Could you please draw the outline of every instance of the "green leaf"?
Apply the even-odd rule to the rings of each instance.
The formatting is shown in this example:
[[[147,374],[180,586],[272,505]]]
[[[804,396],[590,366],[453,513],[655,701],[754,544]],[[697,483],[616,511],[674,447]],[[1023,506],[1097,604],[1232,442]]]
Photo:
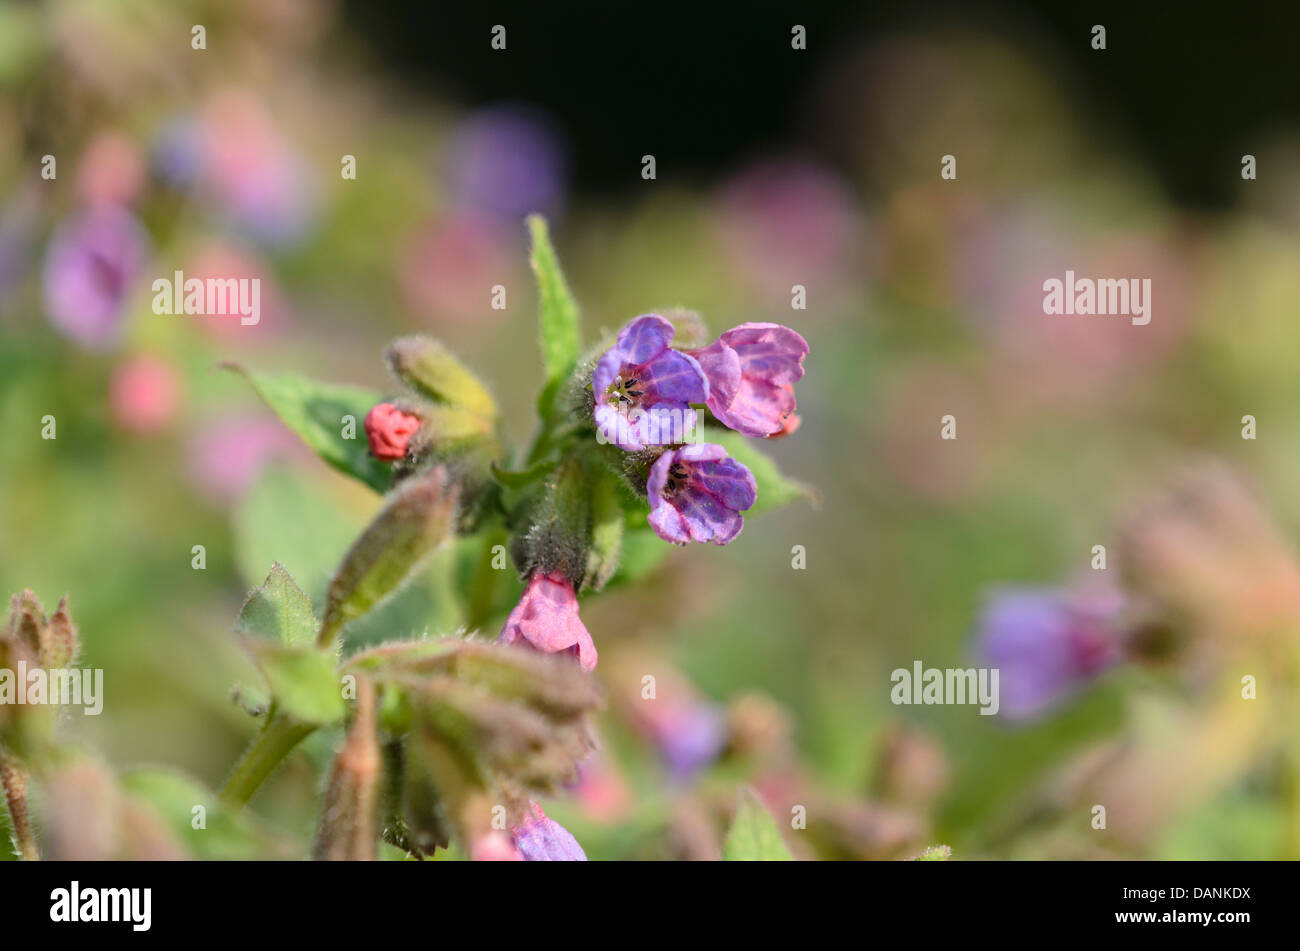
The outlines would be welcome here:
[[[141,768],[122,775],[122,787],[126,794],[150,805],[195,858],[206,860],[242,860],[265,859],[272,855],[286,859],[295,857],[289,849],[296,848],[294,843],[277,840],[257,826],[247,813],[232,812],[219,805],[216,795],[185,774],[158,768]]]
[[[559,460],[554,456],[550,456],[522,470],[511,471],[500,468],[496,462],[491,463],[490,467],[493,478],[502,486],[509,489],[521,489],[530,487],[540,482],[556,468]]]
[[[789,861],[793,858],[782,840],[776,823],[753,791],[748,789],[742,792],[739,805],[723,845],[723,859],[730,861]]]
[[[580,350],[579,314],[577,305],[567,285],[550,241],[547,224],[544,218],[534,215],[526,219],[532,240],[531,264],[538,285],[540,341],[545,377],[545,385],[539,406],[545,415],[561,382],[571,373],[577,362]]]
[[[246,588],[253,588],[264,579],[267,565],[278,560],[310,597],[319,618],[325,603],[325,593],[343,555],[368,523],[370,513],[358,509],[323,482],[332,482],[335,476],[319,470],[315,475],[294,471],[286,462],[269,464],[237,504],[233,519],[236,564]]]
[[[781,473],[774,461],[755,446],[755,440],[730,431],[722,432],[710,428],[705,434],[704,441],[722,445],[732,457],[748,467],[754,476],[757,488],[757,497],[755,505],[744,513],[746,517],[784,505],[801,498],[806,498],[815,504],[819,501],[817,494],[812,488]]]
[[[390,500],[346,553],[327,593],[325,613],[318,640],[322,646],[331,643],[344,624],[363,615],[395,592],[433,550],[452,534],[458,493],[450,484],[445,470],[438,468],[407,479],[395,491]]]
[[[613,585],[637,581],[649,575],[659,567],[674,550],[674,546],[660,538],[648,525],[644,502],[640,511],[625,513],[625,524],[618,569],[609,582]]]
[[[275,562],[263,585],[253,590],[245,601],[235,628],[237,633],[289,645],[314,643],[318,625],[308,597],[279,562]]]
[[[259,640],[246,640],[245,643],[267,681],[274,701],[279,708],[301,722],[311,724],[327,724],[341,720],[345,711],[342,690],[333,652],[312,647],[294,646]]]
[[[370,455],[362,423],[370,409],[383,400],[382,395],[366,388],[319,383],[296,375],[275,375],[255,373],[237,364],[227,363],[221,366],[244,375],[258,395],[297,436],[329,465],[360,480],[382,494],[391,484],[390,466]],[[349,428],[353,438],[344,438],[345,425]],[[349,426],[345,417],[353,418]]]

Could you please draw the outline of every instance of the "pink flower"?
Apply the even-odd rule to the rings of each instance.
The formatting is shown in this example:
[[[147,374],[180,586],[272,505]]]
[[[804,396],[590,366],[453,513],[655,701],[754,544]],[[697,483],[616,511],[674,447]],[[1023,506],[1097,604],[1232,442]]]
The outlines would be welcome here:
[[[189,451],[189,469],[198,490],[215,501],[228,501],[236,499],[246,491],[270,459],[298,451],[298,441],[276,420],[258,415],[226,417],[200,426],[193,435]]]
[[[176,373],[170,364],[159,358],[150,356],[139,356],[123,362],[115,371],[110,382],[109,401],[113,417],[123,428],[142,433],[156,432],[166,427],[173,417],[178,406],[180,386]]]
[[[470,856],[473,861],[523,861],[524,857],[516,848],[510,836],[500,831],[490,831],[481,836],[470,848]]]
[[[717,419],[729,428],[750,436],[771,436],[793,428],[789,421],[793,416],[796,406],[792,385],[804,376],[803,359],[810,350],[802,335],[780,324],[751,322],[730,329],[708,346],[692,353],[710,381],[707,404]]]
[[[543,653],[571,651],[578,659],[583,670],[590,671],[596,667],[598,655],[589,632],[579,617],[577,597],[571,581],[559,571],[549,574],[534,571],[520,600],[507,619],[497,642],[510,645],[523,643]]]
[[[421,421],[419,417],[403,412],[392,404],[380,403],[371,409],[363,422],[371,452],[378,459],[390,461],[401,459],[405,456],[410,439],[419,428]]]
[[[94,139],[83,154],[77,176],[77,189],[88,205],[128,205],[138,197],[144,185],[145,174],[144,161],[133,141],[126,135],[118,132],[102,133]]]

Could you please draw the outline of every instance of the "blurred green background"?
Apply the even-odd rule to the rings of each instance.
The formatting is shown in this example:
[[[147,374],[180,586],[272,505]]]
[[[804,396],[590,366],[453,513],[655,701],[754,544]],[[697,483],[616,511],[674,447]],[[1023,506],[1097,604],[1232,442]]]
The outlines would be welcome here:
[[[769,4],[728,15],[666,9],[641,36],[632,19],[582,3],[440,18],[411,5],[65,0],[0,6],[0,591],[70,596],[89,666],[105,669],[104,715],[69,718],[67,731],[121,768],[169,763],[216,787],[253,732],[229,691],[254,675],[228,632],[245,594],[280,560],[317,601],[342,552],[380,502],[303,451],[220,360],[391,390],[380,357],[391,336],[420,331],[439,336],[494,387],[516,442],[528,438],[540,374],[523,215],[545,212],[591,341],[637,314],[680,307],[700,312],[713,334],[746,320],[788,323],[810,341],[797,433],[765,448],[821,498],[753,518],[733,545],[676,551],[651,582],[583,602],[612,700],[600,726],[610,775],[597,792],[547,805],[595,858],[708,857],[710,833],[741,782],[756,783],[778,820],[799,802],[827,826],[789,842],[801,856],[898,858],[943,841],[960,857],[1296,858],[1300,853],[1300,773],[1295,739],[1212,729],[1213,679],[1187,665],[1124,665],[1035,722],[1011,727],[970,707],[894,707],[888,695],[894,667],[968,667],[975,619],[990,585],[1069,583],[1089,570],[1093,545],[1119,550],[1124,517],[1200,457],[1217,456],[1246,476],[1282,537],[1300,534],[1300,375],[1295,373],[1300,280],[1300,126],[1296,125],[1294,9],[1208,63],[1216,35],[1160,34],[1149,17],[1114,7],[1106,52],[1089,49],[1091,23],[1029,8],[855,19],[848,4],[816,11],[804,52],[790,49],[790,27],[803,15]],[[656,756],[656,736],[625,711],[645,672],[682,680],[682,693],[729,710],[733,749],[743,733],[757,751],[675,779]],[[67,292],[122,301],[99,325],[54,317],[62,274],[52,250],[81,217],[108,210],[137,222],[144,263]],[[1127,778],[1167,768],[1150,750],[1182,750],[1196,780],[1174,797],[1162,782],[1117,782],[1108,809],[1144,817],[1130,834],[1096,832],[1063,790],[1093,750],[1127,750]],[[1152,323],[1044,317],[1041,284],[1065,272],[1153,279]],[[150,283],[179,269],[189,276],[260,276],[261,323],[152,313]],[[317,766],[332,738],[316,737],[253,805],[292,837],[311,834]],[[457,617],[416,588],[351,634],[355,642],[454,629]],[[1284,625],[1259,655],[1272,697],[1293,695],[1297,628]],[[1233,70],[1242,49],[1268,35],[1260,93]],[[508,50],[492,51],[489,29],[506,24]],[[938,438],[943,415],[957,417],[958,439]],[[1241,179],[1245,153],[1257,156],[1258,179]],[[1243,414],[1257,418],[1258,439],[1241,439]],[[938,175],[945,154],[956,156],[956,181]],[[793,284],[807,288],[807,309],[791,309]],[[206,49],[191,48],[191,25],[205,25]],[[356,180],[341,177],[342,156],[356,156]],[[657,178],[641,178],[645,154],[657,157]],[[806,569],[792,569],[792,546],[805,546]],[[1195,85],[1178,96],[1177,64]],[[1217,630],[1227,658],[1237,632]],[[508,307],[488,306],[499,283]]]

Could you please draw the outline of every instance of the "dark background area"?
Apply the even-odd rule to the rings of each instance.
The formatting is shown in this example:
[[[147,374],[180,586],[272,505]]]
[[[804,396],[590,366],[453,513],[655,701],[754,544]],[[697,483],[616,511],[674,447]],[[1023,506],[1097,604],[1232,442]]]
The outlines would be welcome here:
[[[418,90],[430,82],[468,107],[525,95],[557,116],[575,145],[574,170],[579,189],[615,189],[636,180],[641,154],[654,153],[660,166],[708,176],[738,157],[782,142],[803,142],[809,96],[828,64],[851,47],[910,28],[972,30],[1010,37],[1054,69],[1081,107],[1134,148],[1160,176],[1174,201],[1189,207],[1221,208],[1233,199],[1232,177],[1220,173],[1225,164],[1235,166],[1260,131],[1300,116],[1300,85],[1293,76],[1300,47],[1300,4],[1233,5],[1132,3],[918,4],[827,0],[813,4],[784,2],[619,4],[593,0],[547,3],[429,4],[421,0],[345,0],[345,15],[394,71]],[[808,29],[808,51],[790,49],[790,27],[797,22]],[[492,25],[506,25],[508,46],[504,53],[489,49]],[[1107,26],[1107,50],[1098,53],[1090,46],[1092,24]],[[464,37],[480,35],[483,43],[467,43]]]

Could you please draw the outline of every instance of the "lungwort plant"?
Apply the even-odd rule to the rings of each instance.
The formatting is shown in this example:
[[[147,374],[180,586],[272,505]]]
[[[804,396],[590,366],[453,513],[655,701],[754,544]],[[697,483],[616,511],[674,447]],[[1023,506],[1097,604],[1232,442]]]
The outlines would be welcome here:
[[[600,705],[597,640],[580,619],[578,598],[646,576],[677,544],[730,542],[741,532],[745,517],[806,494],[754,446],[754,439],[782,437],[798,427],[793,390],[809,347],[798,333],[777,324],[747,322],[697,350],[674,348],[675,322],[654,314],[633,318],[617,334],[584,352],[578,312],[540,217],[529,221],[539,299],[543,383],[535,404],[539,423],[529,446],[514,451],[503,440],[499,405],[483,382],[435,340],[422,336],[398,339],[385,354],[398,391],[388,394],[234,367],[290,429],[327,463],[385,496],[384,506],[342,557],[317,617],[310,598],[279,563],[248,597],[234,628],[264,680],[235,694],[261,728],[212,804],[224,823],[249,823],[241,809],[291,751],[315,731],[332,730],[342,737],[326,777],[313,855],[323,859],[376,859],[382,840],[420,858],[454,842],[472,859],[583,859],[582,848],[536,802],[573,782],[593,743],[587,716]],[[397,594],[436,551],[453,556],[456,633],[362,647],[349,642],[350,627]]]

